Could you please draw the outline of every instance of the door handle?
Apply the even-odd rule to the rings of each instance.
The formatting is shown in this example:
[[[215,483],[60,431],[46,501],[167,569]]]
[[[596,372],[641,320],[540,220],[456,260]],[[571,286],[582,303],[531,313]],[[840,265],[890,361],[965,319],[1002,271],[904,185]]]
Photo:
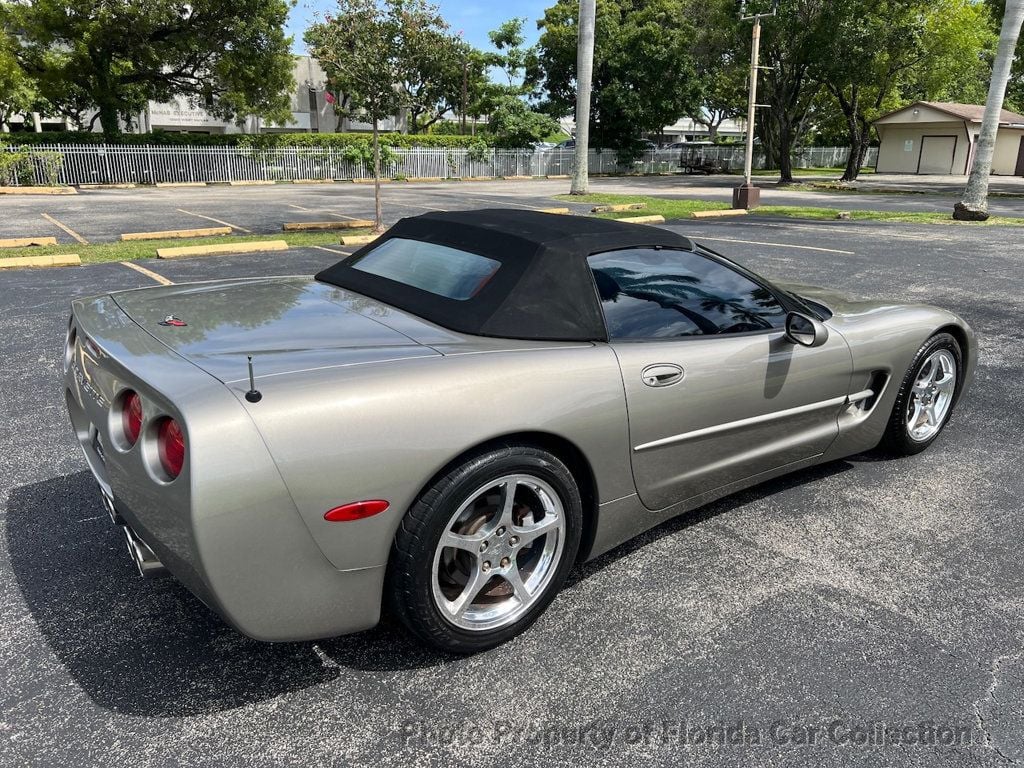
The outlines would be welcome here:
[[[680,366],[673,364],[655,364],[644,368],[641,375],[644,384],[651,387],[662,387],[674,384],[682,380],[684,375],[684,371]]]

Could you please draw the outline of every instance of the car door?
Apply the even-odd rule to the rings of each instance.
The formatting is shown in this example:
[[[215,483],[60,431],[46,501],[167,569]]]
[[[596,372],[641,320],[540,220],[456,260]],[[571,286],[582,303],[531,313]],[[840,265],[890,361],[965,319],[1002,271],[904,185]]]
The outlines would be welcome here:
[[[633,473],[641,500],[648,508],[659,509],[780,467],[821,455],[838,435],[837,416],[846,403],[852,369],[851,354],[839,333],[832,333],[823,345],[812,348],[795,345],[785,338],[786,301],[768,285],[725,262],[699,253],[670,249],[635,248],[592,255],[590,260],[609,331],[610,343],[620,364],[627,402]]]

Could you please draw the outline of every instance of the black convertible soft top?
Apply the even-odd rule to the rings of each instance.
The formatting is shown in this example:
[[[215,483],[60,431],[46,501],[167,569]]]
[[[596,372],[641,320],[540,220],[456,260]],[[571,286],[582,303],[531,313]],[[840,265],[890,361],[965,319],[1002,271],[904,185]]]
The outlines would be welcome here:
[[[607,331],[587,257],[595,253],[626,248],[659,246],[694,250],[688,238],[664,229],[595,218],[542,213],[529,210],[486,209],[473,211],[433,212],[400,220],[377,240],[316,275],[317,279],[372,298],[417,315],[446,328],[475,335],[538,340],[608,340]],[[487,283],[468,299],[451,299],[353,267],[360,259],[391,238],[413,239],[459,249],[498,261],[501,265]]]

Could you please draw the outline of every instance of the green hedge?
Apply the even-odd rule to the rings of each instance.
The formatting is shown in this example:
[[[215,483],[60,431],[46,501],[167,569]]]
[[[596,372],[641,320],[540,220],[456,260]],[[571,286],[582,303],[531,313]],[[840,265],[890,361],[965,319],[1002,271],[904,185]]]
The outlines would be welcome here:
[[[329,147],[340,148],[369,143],[370,133],[281,133],[254,135],[242,134],[188,134],[157,131],[149,134],[122,134],[114,143],[128,145],[243,146],[258,148],[289,147]],[[383,144],[396,148],[424,147],[459,148],[477,146],[482,142],[492,145],[492,138],[479,133],[475,136],[434,134],[416,135],[393,133],[383,133],[380,138]],[[17,132],[4,135],[3,142],[20,145],[53,144],[105,144],[103,134],[84,132]]]

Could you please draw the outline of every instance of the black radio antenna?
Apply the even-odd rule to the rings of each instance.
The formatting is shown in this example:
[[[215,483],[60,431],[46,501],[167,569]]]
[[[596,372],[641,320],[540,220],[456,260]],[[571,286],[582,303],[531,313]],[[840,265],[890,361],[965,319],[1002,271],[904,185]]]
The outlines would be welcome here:
[[[245,398],[248,402],[253,403],[259,402],[262,398],[262,393],[255,388],[253,364],[252,361],[253,359],[251,355],[247,355],[248,367],[248,372],[250,388],[245,394]]]

